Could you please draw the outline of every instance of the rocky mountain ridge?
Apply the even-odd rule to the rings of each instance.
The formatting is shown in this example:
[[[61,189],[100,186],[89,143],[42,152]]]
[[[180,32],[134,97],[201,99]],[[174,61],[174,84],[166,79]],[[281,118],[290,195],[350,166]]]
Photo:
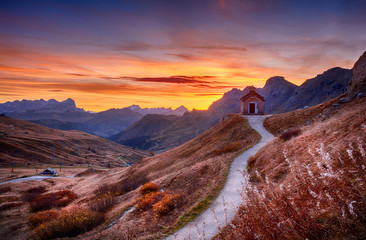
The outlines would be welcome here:
[[[130,125],[139,120],[148,114],[158,114],[182,116],[188,109],[183,106],[178,107],[177,109],[167,108],[142,108],[138,105],[117,109],[115,108],[100,112],[87,112],[81,108],[77,108],[74,100],[70,98],[60,102],[54,99],[51,99],[47,101],[43,99],[37,100],[17,100],[12,102],[8,102],[0,104],[0,112],[14,118],[26,120],[49,127],[61,130],[76,130],[85,131],[92,134],[103,137],[110,137],[128,128]]]
[[[314,106],[318,104],[329,100],[346,92],[348,83],[352,76],[352,70],[335,67],[324,72],[311,79],[306,80],[302,85],[298,86],[288,81],[283,76],[277,76],[269,78],[263,88],[257,88],[256,91],[265,98],[265,111],[268,113],[283,113],[306,107]],[[236,88],[224,94],[222,98],[212,103],[208,110],[209,111],[224,116],[230,113],[240,113],[240,101],[239,99],[249,91],[248,86],[242,90]]]

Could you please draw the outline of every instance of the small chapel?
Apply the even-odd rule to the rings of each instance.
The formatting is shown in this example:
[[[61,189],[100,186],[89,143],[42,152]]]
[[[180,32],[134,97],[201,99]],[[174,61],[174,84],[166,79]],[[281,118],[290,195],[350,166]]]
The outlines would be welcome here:
[[[249,86],[249,92],[246,94],[241,98],[240,97],[241,105],[241,114],[244,115],[260,115],[264,114],[264,97],[259,94],[254,90],[257,89],[253,86]]]

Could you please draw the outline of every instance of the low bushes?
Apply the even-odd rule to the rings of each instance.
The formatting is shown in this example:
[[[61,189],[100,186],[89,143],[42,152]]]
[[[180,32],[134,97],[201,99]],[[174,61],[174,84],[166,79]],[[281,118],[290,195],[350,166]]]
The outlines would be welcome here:
[[[52,193],[40,195],[36,198],[31,201],[30,202],[30,208],[32,212],[36,212],[50,209],[56,207],[62,207],[66,206],[77,198],[76,194],[69,190],[65,190],[54,193]]]
[[[22,194],[22,197],[21,197],[24,202],[30,202],[39,197],[42,193],[46,192],[46,188],[43,186],[37,186],[39,187],[34,187],[29,189]]]
[[[156,217],[159,217],[167,214],[175,208],[181,204],[182,198],[182,194],[173,194],[169,191],[164,192],[160,191],[157,185],[153,183],[146,183],[140,190],[140,192],[143,196],[138,199],[136,209],[140,211],[146,211],[152,209]]]
[[[240,142],[233,142],[229,144],[228,144],[222,148],[218,148],[215,150],[215,154],[218,155],[216,156],[221,155],[226,153],[238,151],[242,149],[242,146]]]
[[[145,176],[139,176],[135,177],[131,177],[117,183],[106,185],[101,186],[94,191],[94,193],[98,196],[102,195],[106,193],[111,193],[118,196],[134,190],[136,189],[145,183],[146,183],[147,180]]]
[[[11,202],[9,203],[4,203],[0,205],[0,211],[4,211],[15,207],[20,206],[24,204],[23,202]]]
[[[286,131],[279,135],[279,138],[286,141],[290,139],[295,136],[297,136],[301,134],[301,130],[299,129],[290,129]]]
[[[146,195],[146,194],[159,191],[159,189],[157,185],[154,183],[150,182],[145,184],[140,188],[140,191],[141,195]]]
[[[4,187],[0,187],[0,194],[8,192],[12,190],[10,186],[2,186]]]
[[[153,208],[155,215],[159,217],[167,214],[180,204],[180,202],[182,199],[182,195],[178,194],[173,194],[167,193],[162,199],[153,205]]]
[[[199,168],[200,175],[204,175],[208,170],[209,169],[209,165],[207,164],[205,164]]]
[[[152,192],[147,194],[146,194],[142,197],[139,198],[137,202],[137,210],[144,211],[152,208],[155,203],[159,201],[164,197],[165,193],[163,192]]]
[[[92,211],[99,212],[103,212],[109,209],[117,203],[115,196],[110,192],[100,195],[98,195],[97,198],[89,203],[89,207]]]
[[[95,212],[103,212],[109,209],[117,203],[116,197],[136,189],[140,186],[146,182],[145,176],[139,176],[137,177],[131,177],[127,179],[114,184],[104,185],[99,187],[94,191],[96,198],[89,203],[89,209]]]
[[[41,224],[49,222],[58,218],[60,214],[60,211],[56,210],[49,210],[45,211],[36,213],[33,214],[28,217],[28,222],[30,226],[34,228],[40,225]]]
[[[100,214],[94,212],[86,209],[72,209],[70,210],[65,210],[60,212],[59,216],[55,219],[51,221],[41,223],[35,230],[35,234],[41,239],[50,239],[66,237],[75,237],[92,229],[103,222],[103,219]]]

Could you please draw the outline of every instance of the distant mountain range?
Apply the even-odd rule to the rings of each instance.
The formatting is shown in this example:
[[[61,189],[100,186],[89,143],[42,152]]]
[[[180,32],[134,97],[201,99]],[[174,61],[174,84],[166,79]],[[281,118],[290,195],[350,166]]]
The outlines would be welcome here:
[[[43,99],[37,100],[20,100],[22,101],[17,100],[12,102],[7,102],[0,105],[0,113],[23,113],[28,111],[43,112],[47,113],[50,112],[65,112],[69,111],[78,112],[85,112],[84,109],[77,108],[75,103],[73,99],[69,98],[68,99],[60,102],[54,99],[51,99],[47,101]]]
[[[75,102],[71,99],[60,102],[53,99],[46,101],[42,99],[33,101],[26,100],[10,102],[0,104],[0,112],[12,117],[30,121],[53,128],[64,130],[81,130],[89,133],[108,138],[122,144],[147,150],[160,152],[178,146],[203,132],[217,123],[228,114],[240,112],[240,98],[249,91],[248,87],[242,90],[235,88],[224,94],[222,98],[212,103],[208,110],[200,111],[195,110],[190,112],[183,106],[174,110],[170,108],[142,108],[136,105],[120,109],[111,109],[97,113],[91,113],[76,107]],[[312,106],[329,100],[346,92],[348,83],[352,76],[352,70],[335,67],[305,81],[302,85],[298,86],[287,81],[284,77],[278,76],[269,78],[263,88],[255,90],[265,98],[265,112],[270,113],[281,113]]]
[[[38,100],[27,100],[8,102],[0,104],[0,112],[14,118],[31,121],[45,126],[61,130],[81,130],[98,136],[109,137],[118,133],[126,129],[134,122],[139,120],[147,114],[154,114],[175,115],[180,116],[189,110],[182,106],[174,110],[170,108],[141,108],[137,105],[133,105],[129,107],[118,109],[111,109],[97,113],[87,112],[81,108],[77,108],[74,100],[70,99],[60,102],[53,99],[46,101],[42,99]]]
[[[185,107],[183,105],[173,110],[172,108],[163,108],[165,107],[157,108],[142,108],[138,105],[133,105],[129,107],[128,108],[135,112],[139,113],[143,115],[152,114],[170,115],[174,115],[181,116],[186,112],[189,110]]]

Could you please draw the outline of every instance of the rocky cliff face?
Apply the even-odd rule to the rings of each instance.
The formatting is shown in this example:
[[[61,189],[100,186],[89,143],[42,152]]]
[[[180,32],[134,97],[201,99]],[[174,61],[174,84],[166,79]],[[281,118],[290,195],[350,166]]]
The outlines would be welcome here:
[[[277,109],[282,107],[290,97],[295,90],[298,86],[289,82],[283,77],[279,76],[275,76],[268,79],[265,85],[262,89],[257,89],[257,92],[262,95],[265,99],[265,111],[269,113],[274,113]]]
[[[347,91],[348,91],[348,97],[353,98],[357,96],[366,96],[366,51],[365,51],[355,64],[352,70],[353,71],[353,75],[349,83]]]
[[[348,69],[338,68],[340,67],[335,67],[324,72],[318,75],[314,78],[306,80],[303,84],[296,88],[296,89],[283,107],[279,108],[275,113],[279,113],[291,111],[302,108],[306,106],[314,106],[318,104],[329,100],[342,94],[346,92],[348,83],[352,76],[352,71]]]

